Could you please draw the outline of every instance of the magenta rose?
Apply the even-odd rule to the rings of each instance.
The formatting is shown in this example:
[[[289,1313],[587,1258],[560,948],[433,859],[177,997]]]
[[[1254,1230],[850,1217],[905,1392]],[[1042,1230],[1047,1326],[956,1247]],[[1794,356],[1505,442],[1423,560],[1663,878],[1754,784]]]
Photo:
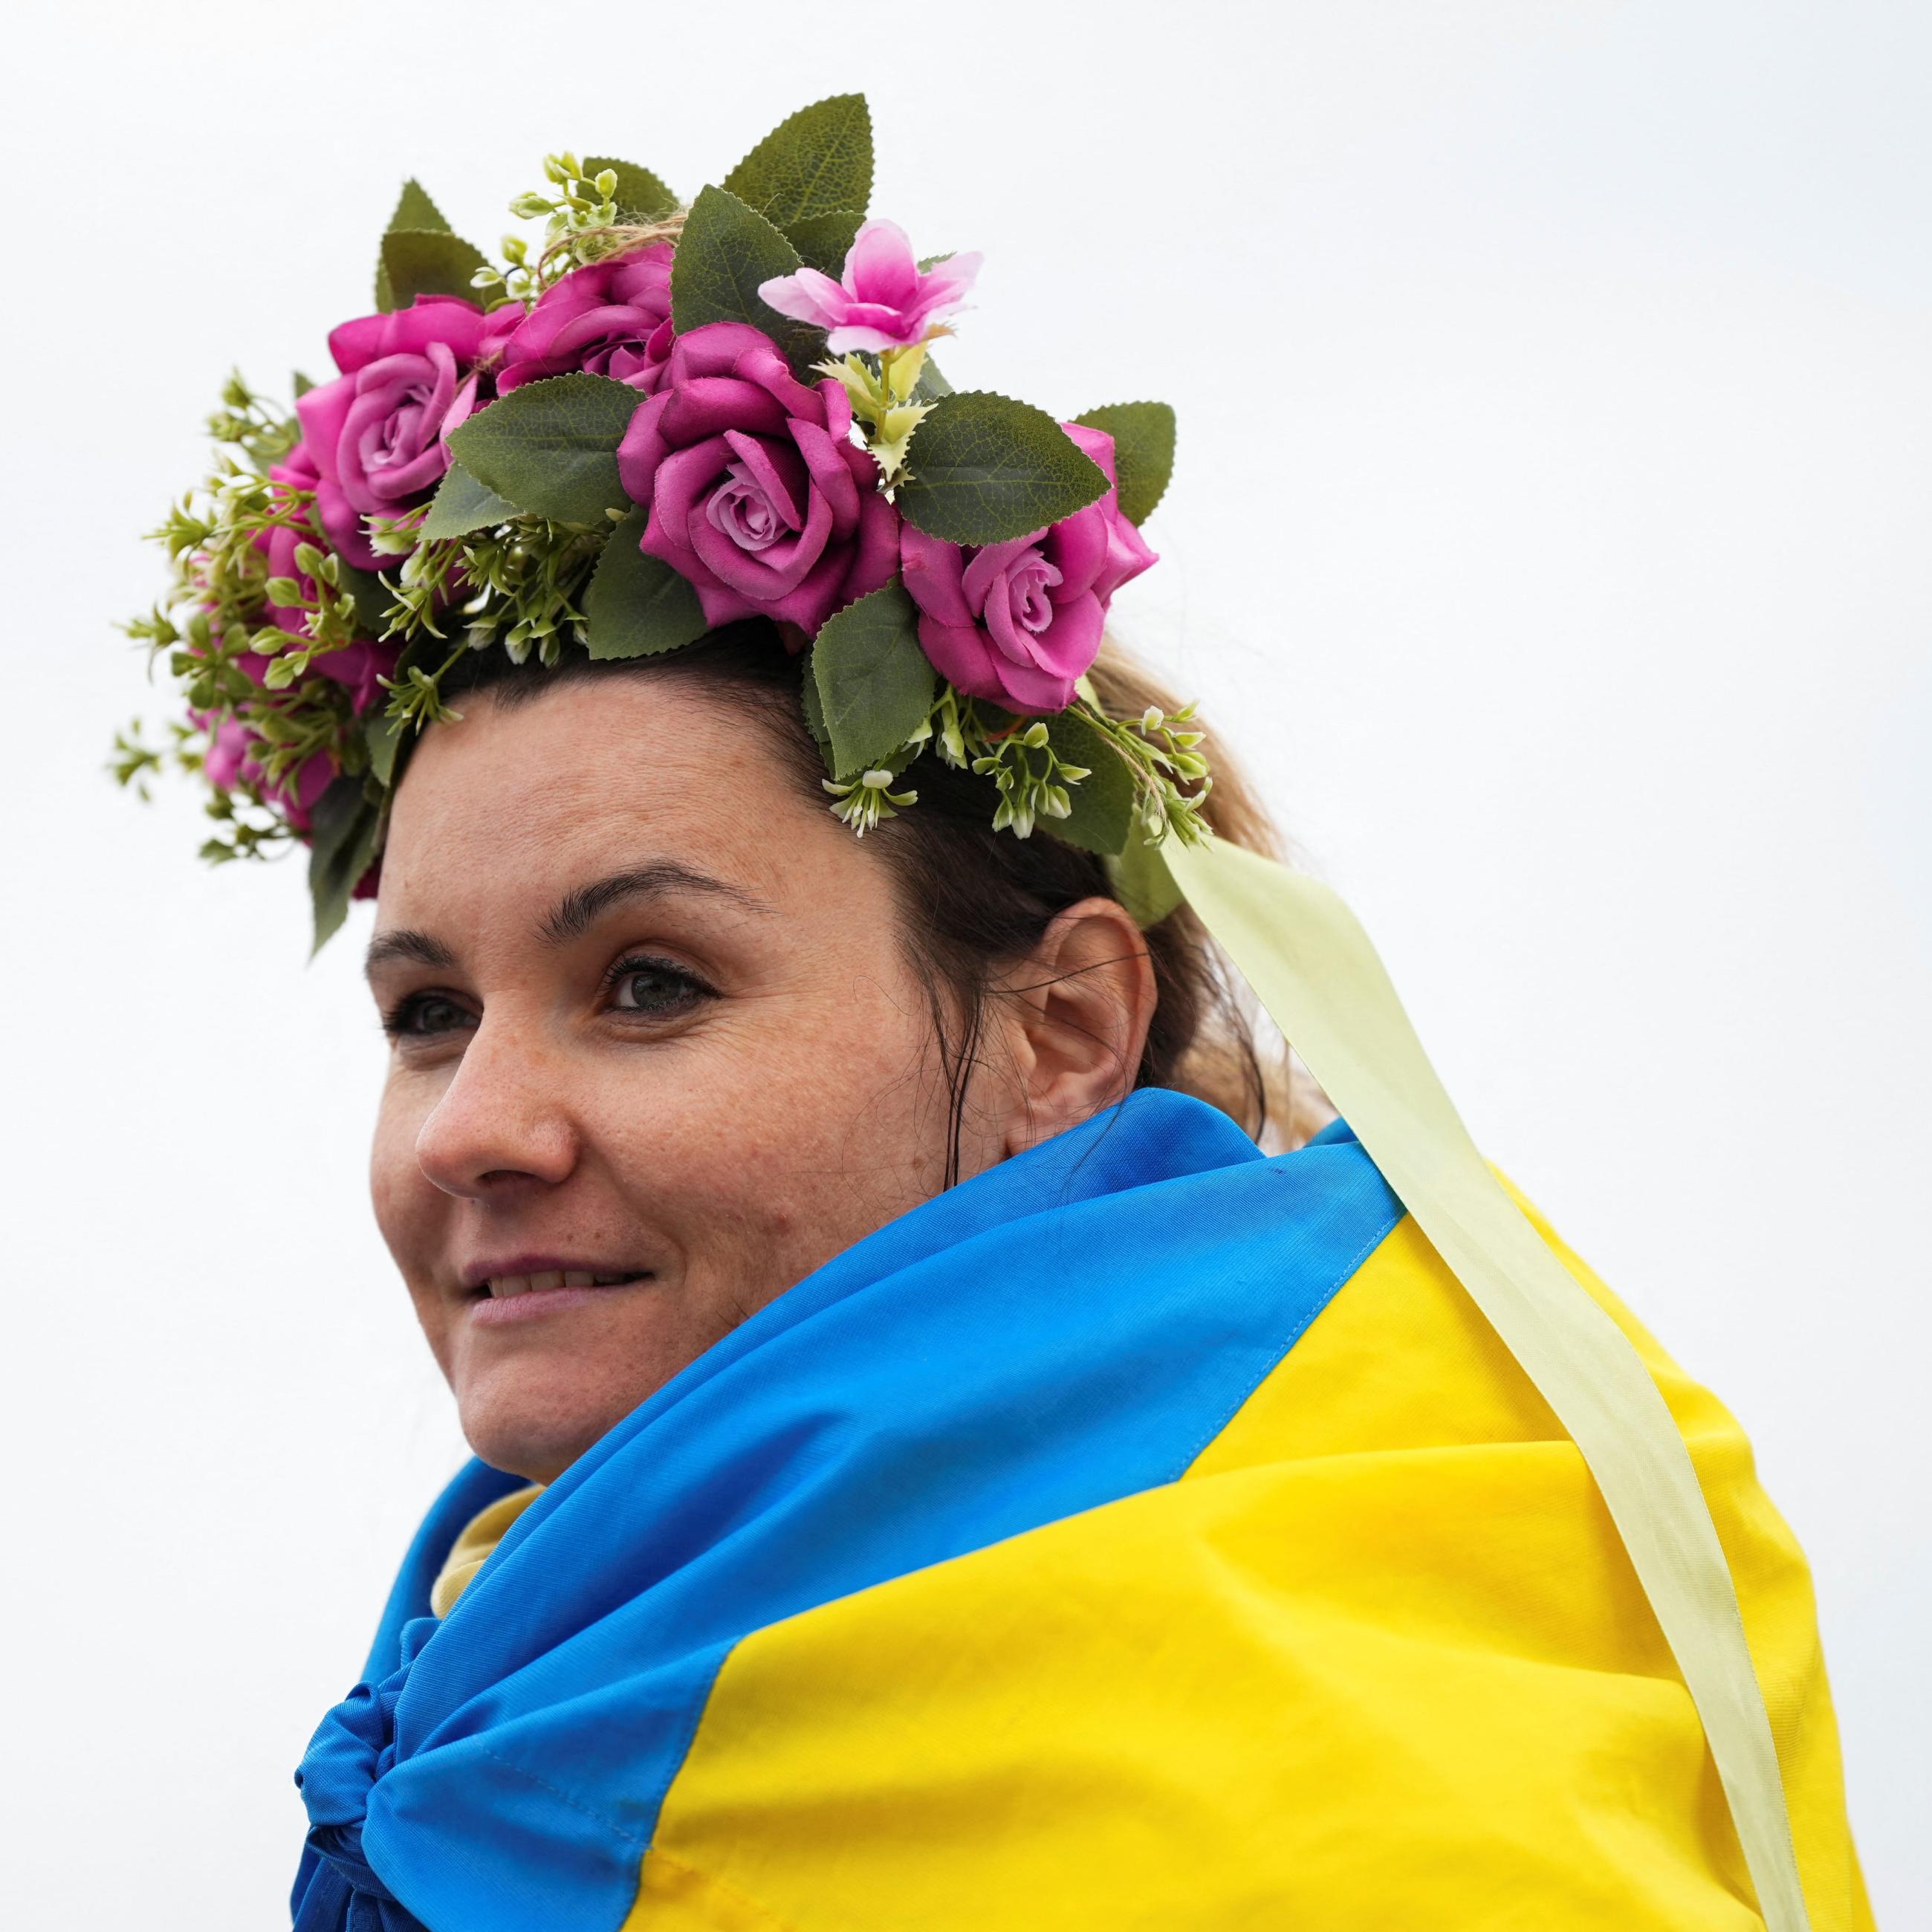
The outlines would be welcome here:
[[[297,833],[306,834],[310,828],[314,810],[338,774],[335,763],[326,752],[313,754],[278,784],[268,784],[260,767],[251,758],[244,762],[244,774],[262,786],[265,796],[279,807]]]
[[[239,719],[224,716],[212,726],[210,742],[204,754],[202,771],[210,785],[223,790],[232,790],[242,778],[244,766],[250,764],[254,736]],[[210,728],[210,721],[206,715],[190,710],[190,721],[203,728]]]
[[[515,326],[518,312],[513,308],[490,316],[458,297],[423,295],[408,308],[352,320],[332,331],[328,343],[342,375],[310,391],[296,402],[307,452],[318,472],[318,512],[332,545],[359,568],[376,570],[386,562],[368,542],[362,519],[370,514],[392,515],[422,500],[444,476],[450,462],[445,439],[477,406],[477,364]]]
[[[268,785],[264,769],[255,757],[256,736],[242,720],[226,716],[214,726],[203,764],[204,775],[212,786],[227,790],[244,782],[261,787],[265,796],[279,806],[298,833],[306,833],[310,826],[314,809],[338,772],[334,761],[324,752],[314,753],[278,786]],[[207,724],[207,719],[191,713],[198,724]]]
[[[960,691],[1025,714],[1056,713],[1072,701],[1076,683],[1096,656],[1113,592],[1158,560],[1118,508],[1117,490],[1111,487],[1100,499],[1048,529],[996,544],[962,548],[906,526],[901,538],[902,581],[920,610],[920,643],[937,670]],[[1114,439],[1104,432],[1069,423],[1066,432],[1114,483]]]
[[[379,680],[392,671],[400,651],[399,645],[363,640],[313,659],[312,670],[349,689],[355,714],[362,717],[385,695]],[[255,542],[265,554],[270,578],[289,578],[298,584],[311,605],[316,598],[316,584],[301,567],[296,554],[304,543],[320,544],[321,539],[305,525],[280,526],[261,533]],[[292,489],[317,490],[321,482],[306,446],[298,444],[284,463],[270,469],[271,481]],[[268,605],[271,622],[282,630],[301,638],[308,636],[309,608]],[[250,652],[236,660],[245,674],[259,685],[263,681],[268,658]]]
[[[304,543],[322,544],[324,536],[304,523],[299,526],[279,526],[263,532],[256,538],[256,547],[265,554],[270,578],[290,578],[301,585],[305,597],[312,603],[316,596],[314,581],[298,567],[296,553]],[[269,470],[270,481],[290,490],[304,490],[316,494],[316,521],[321,521],[320,494],[322,481],[306,444],[298,442],[284,461]],[[279,628],[295,635],[306,635],[308,611],[301,608],[268,604],[270,621]]]
[[[351,503],[340,484],[321,474],[305,442],[298,444],[286,462],[271,470],[271,478],[312,492],[315,500],[312,520],[316,528],[307,535],[284,531],[271,532],[261,546],[268,555],[273,574],[296,578],[312,596],[314,586],[293,564],[295,545],[307,539],[336,552],[358,569],[372,572],[394,567],[397,559],[376,551],[371,545],[360,513]],[[302,612],[285,612],[272,605],[273,620],[284,628],[299,629]]]
[[[339,770],[334,759],[324,752],[314,754],[278,785],[268,784],[264,768],[254,754],[258,736],[244,720],[230,716],[219,717],[190,710],[190,721],[212,734],[204,757],[204,773],[212,786],[230,790],[242,781],[260,786],[269,801],[279,806],[298,832],[308,832],[313,808]],[[310,675],[320,674],[348,690],[354,716],[364,717],[388,696],[380,680],[392,674],[400,649],[398,645],[361,640],[313,659]],[[263,683],[271,659],[260,654],[245,652],[231,662],[257,686]]]
[[[310,662],[311,674],[320,674],[344,687],[350,694],[352,712],[359,719],[386,699],[388,694],[380,680],[392,675],[400,650],[400,644],[362,640],[315,657]]]
[[[503,341],[496,381],[500,394],[530,380],[578,370],[604,375],[652,395],[661,386],[673,339],[670,320],[670,248],[661,243],[637,253],[575,268],[551,286]]]
[[[850,441],[851,405],[844,388],[830,379],[809,387],[797,380],[771,339],[747,324],[718,322],[676,338],[660,390],[639,409],[617,451],[620,477],[628,496],[650,512],[640,548],[665,561],[694,584],[708,625],[760,615],[814,634],[832,613],[888,582],[897,565],[898,517],[880,491],[876,461]]]

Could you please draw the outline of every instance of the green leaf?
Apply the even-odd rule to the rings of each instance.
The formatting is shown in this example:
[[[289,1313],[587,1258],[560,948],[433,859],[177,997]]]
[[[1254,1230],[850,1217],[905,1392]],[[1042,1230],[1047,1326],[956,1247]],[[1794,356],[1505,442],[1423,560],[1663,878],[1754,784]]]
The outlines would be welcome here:
[[[676,206],[676,196],[670,189],[650,170],[614,158],[599,157],[585,159],[583,165],[586,178],[592,178],[608,169],[618,175],[617,185],[611,198],[616,204],[620,217],[640,224],[656,220],[670,213]]]
[[[1047,718],[1049,746],[1058,758],[1066,764],[1088,768],[1089,776],[1067,788],[1072,812],[1066,820],[1040,820],[1041,827],[1060,839],[1092,852],[1117,855],[1126,846],[1134,823],[1135,782],[1126,763],[1102,732],[1076,707]]]
[[[298,400],[316,386],[314,380],[299,370],[292,371],[292,393],[295,398]]]
[[[862,94],[834,96],[795,112],[761,141],[725,178],[722,186],[780,228],[789,231],[795,221],[841,210],[865,211],[869,202],[873,176],[873,139],[869,110]]]
[[[413,177],[404,182],[397,205],[388,224],[387,231],[404,230],[450,232],[450,225],[430,196]]]
[[[441,230],[391,230],[382,238],[377,304],[386,311],[408,307],[418,296],[426,294],[454,296],[473,302],[477,295],[470,280],[475,270],[488,264],[481,251],[454,235]]]
[[[430,540],[452,538],[502,523],[518,514],[516,505],[485,487],[460,463],[453,462],[437,489],[422,530],[422,538]]]
[[[911,477],[897,489],[896,502],[907,520],[930,536],[961,545],[985,545],[1024,536],[1058,521],[1103,496],[1108,485],[1105,476],[1045,411],[989,392],[956,392],[940,400],[917,428],[910,443]]]
[[[922,366],[920,375],[914,387],[911,400],[916,403],[932,404],[956,392],[929,355]]]
[[[785,232],[805,262],[836,278],[842,273],[845,260],[864,218],[863,214],[848,208],[803,217],[790,224]]]
[[[926,717],[936,692],[938,677],[918,642],[918,610],[908,593],[896,583],[866,596],[831,617],[818,632],[812,649],[811,674],[817,687],[834,777],[848,777],[885,763]]]
[[[1118,898],[1144,931],[1152,927],[1182,903],[1184,896],[1174,880],[1162,848],[1136,830],[1118,856],[1108,856],[1106,862],[1110,882]]]
[[[1160,402],[1138,402],[1101,406],[1086,412],[1076,419],[1079,424],[1106,432],[1114,438],[1119,504],[1123,514],[1137,526],[1144,521],[1161,500],[1172,476],[1176,443],[1176,418],[1172,406]]]
[[[818,746],[829,776],[837,776],[833,767],[831,742],[825,724],[824,709],[812,659],[808,653],[801,684],[802,710],[806,724]]]
[[[803,372],[824,354],[824,333],[778,314],[761,302],[757,291],[764,281],[794,273],[801,264],[797,252],[783,234],[727,190],[707,186],[701,190],[686,220],[670,272],[673,322],[679,334],[712,322],[727,320],[748,323],[772,337],[796,370]]]
[[[694,587],[670,566],[638,548],[648,518],[644,508],[633,508],[614,529],[599,556],[584,602],[588,652],[595,659],[621,659],[661,653],[689,645],[706,633],[707,625]]]
[[[405,182],[385,232],[401,230],[448,232],[449,224],[419,184],[412,178]],[[400,305],[395,299],[387,268],[379,254],[375,288],[376,304],[379,312],[387,313]]]
[[[309,878],[314,910],[314,951],[317,951],[342,924],[355,888],[374,862],[380,847],[383,825],[382,809],[365,800],[362,779],[344,776],[334,778],[316,804],[311,817]]]
[[[388,613],[395,606],[396,596],[377,573],[362,570],[338,556],[337,561],[341,587],[349,592],[355,603],[358,628],[371,640],[383,639],[388,630]]]
[[[378,784],[386,790],[392,788],[395,779],[398,755],[407,725],[384,712],[373,715],[363,722],[363,733],[371,772]]]
[[[590,527],[604,525],[610,512],[628,503],[618,475],[616,450],[643,398],[637,391],[610,378],[577,371],[524,384],[467,419],[448,439],[453,458],[484,487],[529,514]]]

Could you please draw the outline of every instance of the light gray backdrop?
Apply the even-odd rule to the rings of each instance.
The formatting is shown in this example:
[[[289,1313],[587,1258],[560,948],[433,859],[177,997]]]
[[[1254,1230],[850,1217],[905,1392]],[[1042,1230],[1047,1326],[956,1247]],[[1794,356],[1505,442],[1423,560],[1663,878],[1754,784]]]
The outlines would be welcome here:
[[[100,776],[112,728],[158,702],[113,624],[159,587],[160,557],[135,540],[197,470],[197,425],[232,361],[263,384],[326,369],[325,329],[364,307],[374,241],[403,174],[419,172],[461,229],[488,240],[550,147],[632,155],[689,193],[794,106],[857,85],[872,96],[883,157],[876,200],[927,250],[981,248],[987,266],[948,372],[1074,410],[1149,394],[1180,406],[1180,470],[1149,533],[1166,561],[1118,605],[1123,627],[1228,728],[1310,856],[1366,920],[1480,1138],[1754,1434],[1766,1476],[1814,1559],[1858,1828],[1882,1923],[1932,1918],[1916,1837],[1926,1810],[1927,1086],[1932,1066],[1928,574],[1931,18],[1921,6],[1716,0],[1436,4],[777,5],[122,4],[71,0],[9,28],[4,389],[7,1233],[8,1900],[20,1924],[254,1929],[277,1923],[302,1825],[289,1774],[316,1715],[350,1684],[392,1564],[460,1445],[362,1199],[364,1146],[383,1050],[356,970],[365,918],[310,968],[298,869],[204,871],[196,802],[184,787],[143,810]]]

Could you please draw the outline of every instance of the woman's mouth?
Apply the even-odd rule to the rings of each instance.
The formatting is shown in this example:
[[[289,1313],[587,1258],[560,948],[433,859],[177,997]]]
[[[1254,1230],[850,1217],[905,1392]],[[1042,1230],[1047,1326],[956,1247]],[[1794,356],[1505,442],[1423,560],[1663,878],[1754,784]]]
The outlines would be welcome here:
[[[552,1292],[561,1288],[606,1288],[622,1286],[645,1277],[646,1270],[632,1270],[606,1273],[576,1269],[562,1269],[521,1274],[508,1274],[487,1278],[482,1286],[482,1294],[489,1299],[507,1299],[533,1293]]]
[[[535,1264],[526,1262],[502,1268],[496,1272],[471,1271],[466,1297],[471,1319],[478,1324],[494,1327],[565,1312],[653,1282],[653,1270],[638,1265],[602,1268]]]

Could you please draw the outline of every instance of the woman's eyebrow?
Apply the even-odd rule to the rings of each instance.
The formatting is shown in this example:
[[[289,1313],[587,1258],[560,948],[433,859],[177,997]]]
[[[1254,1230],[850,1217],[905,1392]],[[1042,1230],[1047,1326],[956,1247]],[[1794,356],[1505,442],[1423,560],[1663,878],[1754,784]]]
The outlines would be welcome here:
[[[538,930],[545,944],[560,946],[582,935],[598,918],[616,905],[633,898],[682,893],[704,894],[726,898],[745,910],[766,914],[773,909],[762,900],[731,883],[668,859],[616,873],[573,890],[560,901]]]
[[[396,928],[374,935],[364,958],[364,976],[372,976],[378,968],[394,961],[406,961],[440,969],[448,969],[456,964],[454,956],[448,946],[424,932],[410,928]]]

